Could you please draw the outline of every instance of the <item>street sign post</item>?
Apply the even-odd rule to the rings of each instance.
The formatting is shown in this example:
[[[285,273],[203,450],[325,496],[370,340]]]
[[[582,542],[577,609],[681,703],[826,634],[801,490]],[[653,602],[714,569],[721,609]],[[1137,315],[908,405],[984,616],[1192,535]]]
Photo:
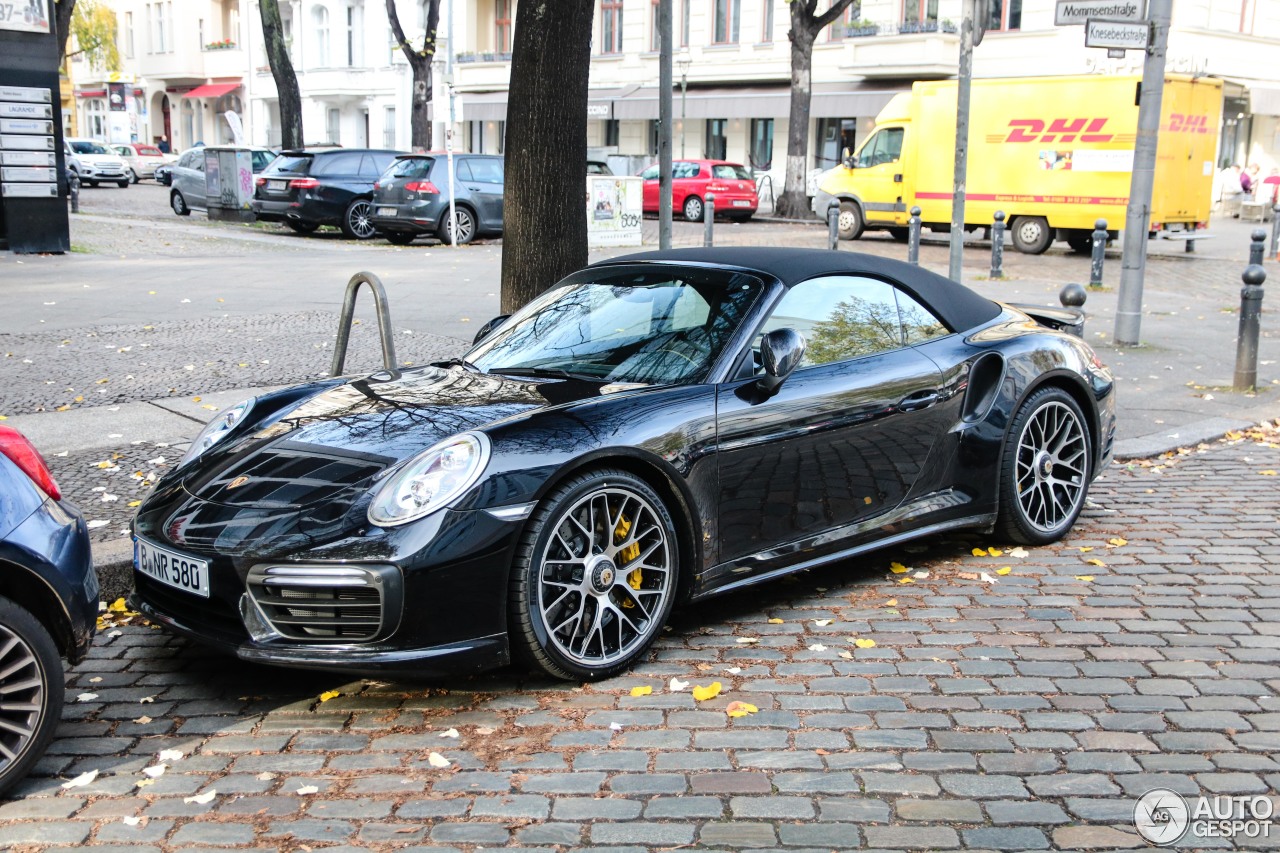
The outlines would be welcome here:
[[[1090,19],[1086,22],[1085,33],[1085,46],[1094,48],[1146,50],[1150,46],[1151,27],[1149,22],[1136,22]]]
[[[1055,10],[1055,26],[1083,26],[1091,19],[1103,19],[1113,21],[1122,21],[1141,22],[1146,20],[1147,0],[1057,0]]]

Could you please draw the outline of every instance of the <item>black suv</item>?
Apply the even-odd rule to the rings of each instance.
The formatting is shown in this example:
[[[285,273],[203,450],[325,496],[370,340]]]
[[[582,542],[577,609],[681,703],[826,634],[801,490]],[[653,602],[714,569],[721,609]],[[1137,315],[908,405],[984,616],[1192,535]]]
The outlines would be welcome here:
[[[377,233],[369,215],[374,183],[400,152],[389,150],[361,149],[285,150],[257,179],[252,209],[259,221],[280,222],[300,233],[312,233],[321,225],[338,226],[348,238],[370,239]]]

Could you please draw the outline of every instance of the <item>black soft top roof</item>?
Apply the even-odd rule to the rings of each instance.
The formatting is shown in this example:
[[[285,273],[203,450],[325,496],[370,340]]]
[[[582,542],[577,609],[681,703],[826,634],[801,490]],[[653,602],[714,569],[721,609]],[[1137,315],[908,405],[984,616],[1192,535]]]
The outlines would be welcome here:
[[[637,262],[660,262],[710,264],[756,271],[774,277],[789,287],[815,277],[834,274],[865,275],[893,282],[930,308],[955,332],[971,329],[996,317],[1002,310],[998,304],[938,274],[904,262],[861,253],[797,248],[723,247],[644,252],[614,258],[592,265],[601,266]]]

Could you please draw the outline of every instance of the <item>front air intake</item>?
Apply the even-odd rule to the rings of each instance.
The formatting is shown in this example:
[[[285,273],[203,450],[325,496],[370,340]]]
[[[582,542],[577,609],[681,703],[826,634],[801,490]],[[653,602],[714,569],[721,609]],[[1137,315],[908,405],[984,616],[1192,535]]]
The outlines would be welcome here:
[[[248,591],[264,617],[275,631],[285,639],[315,642],[350,643],[368,642],[387,636],[395,627],[388,615],[399,613],[399,572],[392,566],[276,566],[254,566],[247,578]]]

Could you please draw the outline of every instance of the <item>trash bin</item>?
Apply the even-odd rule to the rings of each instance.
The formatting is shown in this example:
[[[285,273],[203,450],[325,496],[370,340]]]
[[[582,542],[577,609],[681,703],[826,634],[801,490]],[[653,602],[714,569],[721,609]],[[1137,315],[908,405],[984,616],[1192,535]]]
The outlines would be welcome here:
[[[207,215],[210,220],[247,222],[256,221],[250,203],[254,193],[254,180],[251,151],[248,147],[225,146],[209,146],[204,149]]]

